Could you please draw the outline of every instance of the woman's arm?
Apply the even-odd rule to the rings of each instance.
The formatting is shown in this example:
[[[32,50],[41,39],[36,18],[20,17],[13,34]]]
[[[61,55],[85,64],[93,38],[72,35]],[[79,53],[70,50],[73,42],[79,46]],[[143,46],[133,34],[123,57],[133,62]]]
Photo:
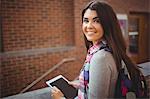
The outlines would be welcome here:
[[[89,78],[89,89],[88,98],[91,99],[107,98],[109,94],[110,83],[111,77],[111,70],[109,64],[108,66],[109,60],[109,58],[113,58],[111,57],[107,57],[109,56],[105,55],[109,53],[104,51],[100,51],[96,53],[95,53],[92,58],[91,61],[90,65]],[[111,55],[110,52],[109,55]]]

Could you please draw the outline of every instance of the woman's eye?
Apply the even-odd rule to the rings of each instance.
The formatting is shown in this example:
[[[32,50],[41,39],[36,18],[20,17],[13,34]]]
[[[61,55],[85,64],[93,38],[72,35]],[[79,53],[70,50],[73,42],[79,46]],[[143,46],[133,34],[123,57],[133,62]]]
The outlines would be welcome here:
[[[86,19],[83,19],[84,24],[85,23],[90,22]]]
[[[94,22],[99,23],[101,22],[99,21],[101,20],[97,19],[95,20],[94,21]]]

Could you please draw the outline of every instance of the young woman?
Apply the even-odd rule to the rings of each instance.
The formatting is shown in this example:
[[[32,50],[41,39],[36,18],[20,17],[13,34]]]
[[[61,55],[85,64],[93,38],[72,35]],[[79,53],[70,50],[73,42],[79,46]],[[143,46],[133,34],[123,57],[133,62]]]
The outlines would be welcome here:
[[[87,56],[83,67],[79,76],[79,82],[75,83],[76,82],[70,82],[70,84],[77,88],[78,88],[78,94],[77,99],[96,99],[113,98],[114,96],[116,83],[118,75],[118,71],[122,68],[122,62],[123,60],[126,65],[128,70],[130,75],[131,75],[131,79],[134,79],[134,75],[138,73],[140,73],[139,69],[133,64],[126,54],[126,47],[122,34],[116,15],[111,7],[107,4],[103,2],[95,1],[91,1],[90,3],[86,5],[82,12],[82,28],[84,35],[85,42],[87,50]],[[60,99],[60,97],[64,95],[63,94],[60,90],[55,87],[54,87],[52,91],[53,98],[56,99]]]

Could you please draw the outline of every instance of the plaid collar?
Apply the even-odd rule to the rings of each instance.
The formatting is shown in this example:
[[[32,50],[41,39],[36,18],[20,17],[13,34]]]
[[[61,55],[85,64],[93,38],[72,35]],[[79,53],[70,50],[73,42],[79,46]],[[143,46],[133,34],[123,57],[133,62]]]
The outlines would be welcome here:
[[[95,53],[99,50],[104,49],[104,50],[112,53],[112,49],[110,48],[106,42],[107,41],[100,41],[102,42],[98,42],[89,48],[88,53],[90,55],[94,54]]]
[[[97,43],[95,44],[89,48],[88,53],[89,55],[90,53],[90,55],[95,53],[100,49],[101,45],[101,43]]]

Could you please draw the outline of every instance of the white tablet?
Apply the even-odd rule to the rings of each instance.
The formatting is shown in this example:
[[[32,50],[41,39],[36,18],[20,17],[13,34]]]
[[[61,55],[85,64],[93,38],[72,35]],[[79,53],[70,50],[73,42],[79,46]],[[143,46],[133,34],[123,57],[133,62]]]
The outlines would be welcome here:
[[[61,75],[59,75],[55,77],[46,82],[47,85],[51,87],[55,86],[63,92],[64,96],[68,99],[68,98],[71,99],[75,98],[77,95],[77,89],[71,85],[68,84],[68,80],[63,76]]]

